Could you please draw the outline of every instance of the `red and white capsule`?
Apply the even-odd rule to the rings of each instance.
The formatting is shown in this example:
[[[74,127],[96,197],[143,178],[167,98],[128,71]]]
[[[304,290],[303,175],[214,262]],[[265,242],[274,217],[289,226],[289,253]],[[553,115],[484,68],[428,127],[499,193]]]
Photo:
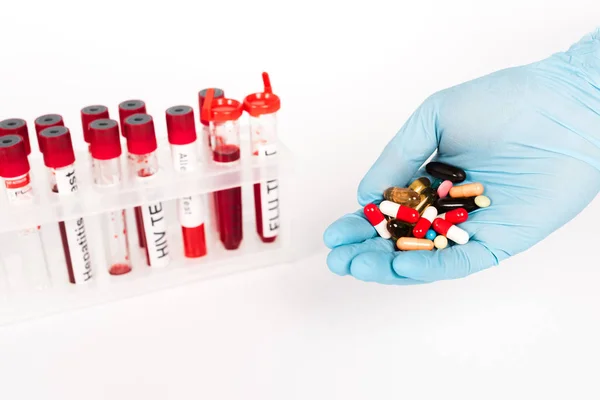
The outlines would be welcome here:
[[[419,214],[417,210],[386,200],[381,203],[379,207],[382,213],[386,215],[405,222],[410,223],[416,223],[419,219]]]
[[[416,224],[413,229],[413,236],[417,238],[424,238],[432,223],[438,214],[438,212],[436,208],[432,206],[428,206],[424,211],[420,218]]]
[[[439,234],[444,236],[458,244],[466,244],[469,240],[469,234],[464,230],[454,225],[450,222],[444,219],[436,218],[432,224],[432,229],[436,231]]]
[[[458,208],[447,212],[438,216],[438,218],[444,219],[449,222],[453,224],[459,224],[464,222],[467,221],[468,217],[468,213],[466,209],[462,208]]]
[[[387,222],[384,216],[378,207],[374,204],[370,203],[364,207],[364,214],[368,221],[372,224],[379,235],[380,236],[385,239],[390,239],[391,235],[387,228]]]

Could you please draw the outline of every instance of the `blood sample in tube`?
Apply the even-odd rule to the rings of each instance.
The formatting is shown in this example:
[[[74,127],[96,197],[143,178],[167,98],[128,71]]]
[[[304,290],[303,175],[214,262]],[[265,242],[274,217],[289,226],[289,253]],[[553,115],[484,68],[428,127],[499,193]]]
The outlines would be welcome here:
[[[200,111],[200,120],[202,131],[201,140],[198,140],[200,149],[201,161],[207,164],[212,162],[212,148],[210,140],[211,136],[210,135],[209,121],[202,118],[202,114]],[[218,212],[217,214],[214,199],[214,195],[208,195],[208,206],[210,217],[210,224],[212,227],[214,232],[219,233]],[[204,89],[198,92],[199,106],[199,110],[202,110],[208,89]],[[224,89],[214,88],[214,92],[213,99],[224,98]]]
[[[57,126],[64,126],[64,122],[62,116],[58,114],[45,114],[35,119],[34,123],[38,142],[38,146],[41,153],[44,153],[43,142],[40,138],[41,131],[47,128]]]
[[[132,99],[124,101],[119,104],[119,114],[121,133],[126,138],[125,119],[134,114],[146,114],[146,104],[141,100]],[[134,207],[134,215],[139,247],[144,248],[145,246],[145,237],[143,225],[143,220],[140,207]]]
[[[277,155],[277,112],[280,108],[280,98],[272,92],[272,88],[268,74],[264,71],[263,76],[264,91],[248,95],[244,100],[244,109],[250,116],[251,151],[253,155],[261,160],[272,158]],[[257,232],[262,241],[267,243],[275,241],[280,229],[279,202],[279,180],[271,179],[254,185],[254,190],[256,221]]]
[[[109,119],[98,119],[89,124],[89,135],[91,155],[94,161],[93,176],[95,185],[101,188],[113,187],[121,184],[122,178],[120,157],[122,153],[120,139],[119,126],[117,121]],[[111,275],[124,275],[132,270],[128,241],[127,226],[125,209],[108,212],[103,217],[104,242],[108,266],[108,270]]]
[[[0,179],[10,204],[16,206],[33,203],[34,196],[30,174],[30,168],[25,141],[21,135],[5,135],[0,138]],[[43,245],[40,234],[40,226],[24,229],[16,234],[19,236],[19,245],[24,245],[20,250],[22,261],[21,266],[5,265],[7,276],[12,286],[18,287],[22,284],[28,288],[41,289],[49,285],[49,275]]]
[[[16,118],[11,118],[0,121],[0,137],[8,135],[17,135],[21,137],[23,141],[25,148],[26,154],[28,157],[31,153],[31,149],[29,135],[27,125],[25,120]]]
[[[175,106],[166,110],[166,116],[168,136],[171,147],[172,162],[175,170],[180,173],[189,173],[198,169],[198,159],[196,147],[196,140],[197,136],[194,119],[193,109],[188,106]],[[193,195],[178,199],[177,208],[182,231],[185,256],[189,258],[201,257],[207,254],[205,233],[203,200],[201,195]]]
[[[129,162],[136,179],[143,182],[153,177],[158,172],[159,168],[156,152],[157,146],[153,120],[151,116],[146,114],[135,114],[125,118],[125,125]],[[142,217],[142,226],[144,230],[147,265],[153,267],[166,267],[171,260],[167,238],[167,228],[165,210],[161,201],[140,206]]]
[[[45,165],[51,172],[50,186],[52,191],[59,196],[74,196],[78,190],[78,185],[74,154],[69,129],[63,126],[54,126],[40,131],[41,146],[44,150],[43,155]],[[74,284],[87,283],[93,279],[92,265],[84,218],[78,218],[72,220],[59,222],[59,228],[70,282]]]
[[[213,99],[214,89],[209,89],[201,111],[203,119],[210,122],[209,128],[214,162],[223,166],[237,166],[240,158],[240,129],[239,120],[243,111],[242,104],[236,100],[224,98]],[[243,237],[241,187],[234,187],[214,192],[214,199],[216,208],[220,239],[226,249],[231,250],[237,249],[240,245]]]

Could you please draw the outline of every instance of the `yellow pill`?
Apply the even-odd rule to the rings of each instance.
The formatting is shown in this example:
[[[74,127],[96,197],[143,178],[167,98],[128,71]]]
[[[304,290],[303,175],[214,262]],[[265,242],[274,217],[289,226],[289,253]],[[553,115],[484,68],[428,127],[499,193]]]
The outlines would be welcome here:
[[[458,186],[453,186],[450,190],[449,195],[453,198],[460,198],[473,197],[478,196],[483,194],[484,190],[484,186],[480,183],[471,183],[467,184]]]
[[[426,177],[421,177],[412,182],[409,186],[409,188],[420,194],[426,189],[424,188],[430,187],[431,183],[429,179]]]
[[[419,214],[423,213],[425,209],[433,204],[436,198],[436,191],[430,187],[425,187],[423,191],[420,194],[420,201],[413,207]]]
[[[426,239],[406,237],[402,237],[397,240],[396,244],[399,250],[432,250],[434,246],[434,242],[430,240]]]
[[[481,208],[485,208],[490,206],[491,205],[491,201],[489,197],[482,195],[478,195],[480,196],[475,197],[474,201],[477,206]]]
[[[436,248],[441,250],[442,249],[446,248],[448,245],[448,241],[446,237],[442,235],[437,235],[433,242]]]
[[[419,193],[418,193],[411,189],[407,188],[390,187],[384,191],[384,197],[386,200],[394,202],[394,203],[404,205],[408,207],[413,208],[421,201]]]

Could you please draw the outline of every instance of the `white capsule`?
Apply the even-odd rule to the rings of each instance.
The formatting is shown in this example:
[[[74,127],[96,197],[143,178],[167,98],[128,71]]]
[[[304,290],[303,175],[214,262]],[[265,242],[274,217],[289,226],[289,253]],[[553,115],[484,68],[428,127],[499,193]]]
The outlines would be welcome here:
[[[436,217],[437,217],[438,213],[437,209],[435,207],[431,206],[430,206],[426,208],[421,216],[421,218],[428,220],[431,224]]]
[[[391,235],[387,228],[387,222],[384,218],[384,220],[374,226],[380,237],[384,238],[385,239],[390,239]]]
[[[379,208],[383,214],[391,217],[395,218],[399,210],[400,206],[399,204],[389,201],[385,200],[380,203]]]
[[[466,244],[469,240],[469,234],[464,230],[460,228],[455,225],[452,225],[448,230],[445,236],[449,239],[458,244],[462,245]]]

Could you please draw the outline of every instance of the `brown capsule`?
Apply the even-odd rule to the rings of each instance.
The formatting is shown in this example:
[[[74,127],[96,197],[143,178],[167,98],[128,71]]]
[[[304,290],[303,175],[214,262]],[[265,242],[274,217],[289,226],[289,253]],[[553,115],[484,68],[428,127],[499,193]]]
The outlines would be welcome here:
[[[420,195],[420,202],[413,208],[421,215],[425,209],[430,206],[436,201],[437,197],[436,191],[430,187],[426,187]]]
[[[450,189],[449,193],[450,197],[454,198],[458,198],[475,197],[483,194],[484,190],[484,186],[480,183],[471,183],[463,185],[455,186]]]
[[[413,181],[409,186],[409,188],[420,194],[426,189],[424,188],[430,187],[431,183],[429,179],[426,177],[421,177]]]
[[[405,188],[391,187],[384,191],[383,195],[386,200],[391,201],[397,204],[403,205],[408,207],[413,208],[420,202],[420,194],[409,188]]]
[[[393,240],[396,240],[402,237],[410,236],[413,229],[413,225],[396,219],[391,219],[387,224],[387,228],[391,235]]]
[[[432,250],[434,247],[434,242],[428,239],[414,238],[406,237],[402,237],[397,240],[396,245],[398,249],[403,251],[410,250]]]

